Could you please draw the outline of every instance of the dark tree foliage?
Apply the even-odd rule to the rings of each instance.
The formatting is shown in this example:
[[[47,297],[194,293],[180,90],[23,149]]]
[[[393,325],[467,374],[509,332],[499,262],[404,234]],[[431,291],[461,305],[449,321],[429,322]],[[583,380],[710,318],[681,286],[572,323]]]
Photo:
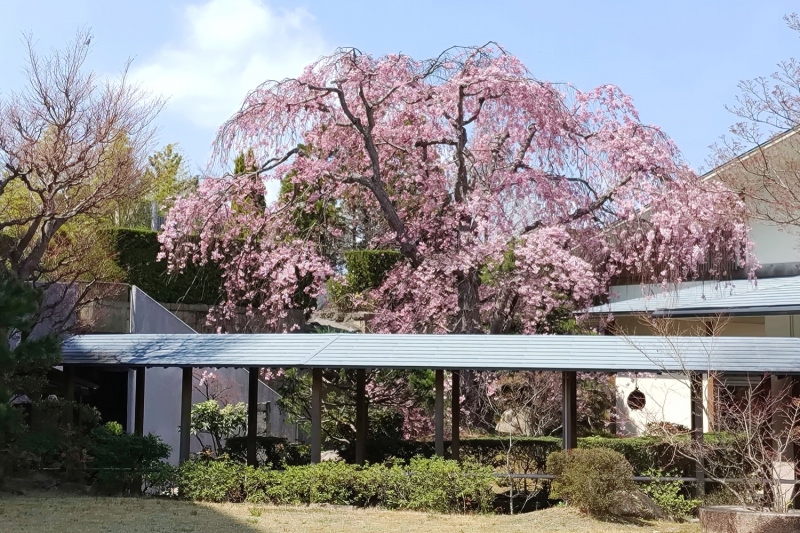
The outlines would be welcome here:
[[[58,339],[52,335],[35,337],[30,334],[35,326],[41,301],[41,292],[7,275],[0,274],[0,455],[2,455],[10,439],[22,429],[21,413],[12,406],[12,401],[21,395],[34,396],[46,382],[46,375],[49,368],[58,363],[60,356],[60,344]]]

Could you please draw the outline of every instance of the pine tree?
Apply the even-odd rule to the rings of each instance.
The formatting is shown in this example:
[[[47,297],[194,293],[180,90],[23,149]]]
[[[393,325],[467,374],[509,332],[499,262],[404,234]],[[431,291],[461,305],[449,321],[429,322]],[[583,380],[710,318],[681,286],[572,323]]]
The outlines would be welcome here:
[[[12,399],[22,395],[34,396],[46,382],[46,374],[51,367],[60,361],[60,344],[58,338],[52,335],[34,337],[31,333],[35,325],[41,301],[41,292],[7,275],[0,274],[0,456],[10,438],[22,428],[19,413],[12,405]]]

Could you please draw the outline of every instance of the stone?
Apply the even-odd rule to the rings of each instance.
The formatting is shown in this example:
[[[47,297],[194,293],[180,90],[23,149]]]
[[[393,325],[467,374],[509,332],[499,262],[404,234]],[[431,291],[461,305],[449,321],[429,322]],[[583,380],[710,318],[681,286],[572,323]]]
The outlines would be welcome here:
[[[611,494],[612,501],[614,502],[609,512],[611,515],[623,517],[630,517],[650,520],[666,518],[663,510],[647,495],[639,490],[634,490],[630,491],[617,491]]]
[[[708,507],[701,507],[699,511],[699,518],[703,533],[793,533],[800,532],[800,512],[779,513],[758,511],[734,506],[712,506]]]
[[[342,459],[337,451],[333,450],[327,450],[321,452],[320,461],[323,462],[329,461],[332,462],[342,461]]]
[[[525,409],[516,410],[509,409],[503,412],[496,427],[496,432],[511,435],[530,435],[530,427],[529,418],[530,414],[529,410]]]

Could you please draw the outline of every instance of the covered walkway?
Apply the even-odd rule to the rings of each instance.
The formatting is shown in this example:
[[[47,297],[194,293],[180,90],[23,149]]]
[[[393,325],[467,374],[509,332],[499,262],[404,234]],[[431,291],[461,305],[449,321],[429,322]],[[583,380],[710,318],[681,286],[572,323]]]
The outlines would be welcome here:
[[[311,438],[311,462],[319,462],[321,454],[321,411],[323,391],[322,370],[328,368],[357,369],[357,414],[356,458],[360,464],[365,458],[367,427],[366,368],[431,369],[435,371],[435,448],[438,455],[444,456],[444,370],[452,371],[452,458],[459,458],[459,375],[463,370],[529,370],[561,372],[563,385],[563,448],[577,447],[577,372],[625,372],[678,373],[690,378],[692,436],[697,439],[703,439],[702,377],[706,373],[800,375],[800,338],[718,337],[648,337],[509,335],[248,334],[214,335],[191,334],[97,334],[71,337],[65,340],[61,354],[67,377],[75,366],[124,367],[136,369],[135,429],[142,433],[146,368],[179,367],[183,369],[181,404],[180,460],[185,461],[189,456],[192,380],[192,369],[204,367],[233,367],[249,369],[248,442],[248,462],[256,464],[257,391],[260,369],[265,367],[309,369],[312,373]],[[703,480],[702,466],[698,466],[696,479]]]

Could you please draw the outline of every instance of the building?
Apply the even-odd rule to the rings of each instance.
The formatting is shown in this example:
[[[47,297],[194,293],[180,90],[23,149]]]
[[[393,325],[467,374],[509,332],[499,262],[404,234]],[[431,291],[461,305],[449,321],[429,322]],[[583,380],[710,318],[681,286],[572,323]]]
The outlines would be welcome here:
[[[608,303],[591,308],[590,315],[597,319],[612,317],[614,334],[632,336],[663,334],[665,329],[674,335],[761,337],[800,337],[800,240],[785,211],[772,212],[770,198],[781,192],[764,185],[770,173],[794,173],[800,139],[795,130],[790,130],[705,175],[704,180],[719,180],[741,191],[751,213],[751,237],[760,266],[754,279],[748,279],[748,272],[733,264],[727,279],[690,281],[666,290],[661,286],[621,283],[611,287]],[[617,431],[621,434],[642,434],[649,423],[667,422],[689,427],[689,384],[684,375],[633,375],[619,374],[618,378]],[[713,430],[713,410],[714,387],[742,387],[761,381],[762,376],[739,377],[719,376],[709,382],[707,374],[704,378],[705,413],[704,426],[706,431]]]

